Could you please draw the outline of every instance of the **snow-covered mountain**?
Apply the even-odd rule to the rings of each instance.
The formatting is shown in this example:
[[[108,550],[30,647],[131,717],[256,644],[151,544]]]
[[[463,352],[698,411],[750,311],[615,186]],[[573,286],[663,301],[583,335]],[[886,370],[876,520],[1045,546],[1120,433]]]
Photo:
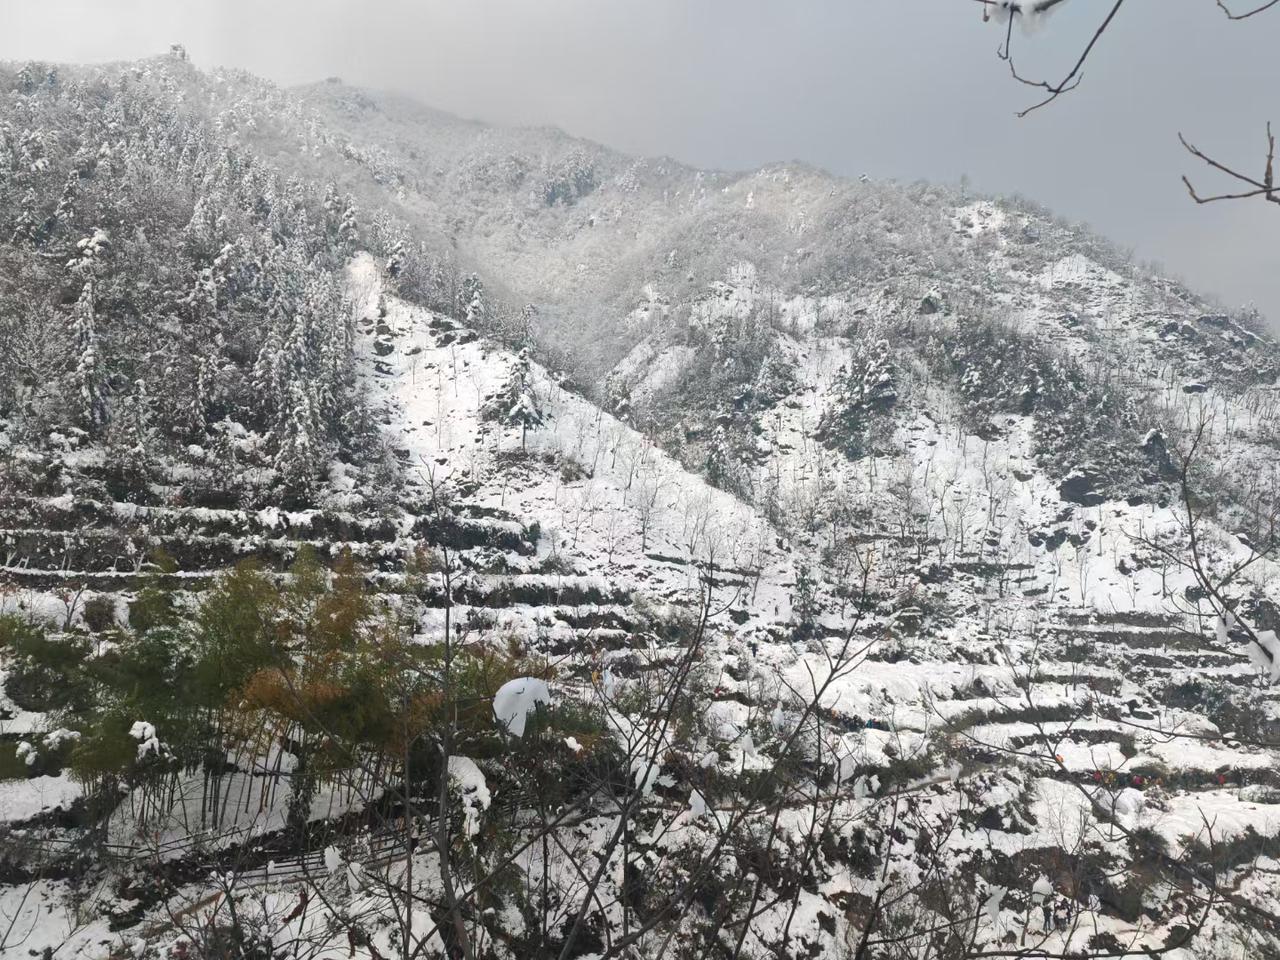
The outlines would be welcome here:
[[[1274,880],[1280,824],[1280,571],[1271,556],[1280,496],[1280,349],[1255,315],[1222,309],[1023,200],[974,197],[954,188],[842,179],[794,164],[731,174],[627,157],[556,131],[491,128],[333,81],[286,92],[240,72],[199,72],[179,55],[115,67],[0,69],[0,359],[0,637],[3,830],[13,850],[0,893],[0,946],[75,954],[182,951],[430,956],[837,956],[1110,955],[1162,947],[1196,957],[1274,952],[1280,923]],[[502,700],[524,722],[544,693],[554,706],[530,739],[493,729],[495,693],[521,678],[544,685]],[[382,701],[406,731],[445,700],[455,709],[409,738],[344,724]],[[442,686],[453,641],[467,666]],[[426,653],[409,687],[405,648]]]

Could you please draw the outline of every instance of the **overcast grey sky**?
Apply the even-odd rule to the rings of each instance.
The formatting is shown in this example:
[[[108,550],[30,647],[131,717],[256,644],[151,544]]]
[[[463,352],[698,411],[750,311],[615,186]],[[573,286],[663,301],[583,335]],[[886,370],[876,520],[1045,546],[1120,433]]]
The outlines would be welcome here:
[[[1082,88],[1026,120],[1012,114],[1029,99],[994,55],[1002,28],[982,23],[979,4],[969,0],[340,0],[16,2],[4,0],[0,12],[0,59],[94,61],[150,56],[181,40],[198,66],[238,65],[288,85],[336,74],[353,84],[404,91],[442,109],[495,122],[549,124],[630,152],[669,155],[700,166],[747,169],[769,161],[799,159],[850,175],[955,181],[964,173],[983,191],[1026,194],[1070,218],[1087,221],[1109,237],[1232,305],[1253,302],[1280,326],[1280,208],[1260,201],[1195,206],[1178,181],[1184,171],[1213,184],[1178,147],[1177,132],[1260,173],[1266,119],[1278,123],[1280,10],[1232,25],[1210,0],[1130,0],[1092,58]],[[1062,69],[1111,3],[1100,0],[1073,0],[1032,36],[1014,36],[1024,71]]]

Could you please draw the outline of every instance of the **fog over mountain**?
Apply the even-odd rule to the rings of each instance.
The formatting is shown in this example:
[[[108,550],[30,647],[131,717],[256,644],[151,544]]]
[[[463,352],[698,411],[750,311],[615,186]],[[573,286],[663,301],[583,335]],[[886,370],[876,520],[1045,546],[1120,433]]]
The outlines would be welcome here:
[[[1081,220],[1231,306],[1253,303],[1269,318],[1280,317],[1280,284],[1274,266],[1274,219],[1263,204],[1195,207],[1181,190],[1180,175],[1197,171],[1175,140],[1178,133],[1252,168],[1262,161],[1268,92],[1280,88],[1280,68],[1272,54],[1280,28],[1263,18],[1233,25],[1205,0],[1168,0],[1159,13],[1125,9],[1088,68],[1089,82],[1050,111],[1018,122],[1012,115],[1031,101],[994,54],[1002,36],[971,0],[918,0],[912,3],[772,3],[767,0],[657,1],[642,5],[574,0],[482,0],[474,3],[318,2],[183,4],[138,0],[105,4],[75,0],[56,4],[8,4],[0,13],[0,58],[85,62],[137,58],[182,41],[201,66],[239,66],[288,86],[337,75],[363,87],[400,91],[449,112],[505,124],[552,125],[630,153],[672,156],[695,166],[739,170],[785,160],[801,160],[843,174],[955,183],[966,174],[985,193],[1024,193],[1070,219]],[[1064,71],[1095,26],[1093,5],[1072,2],[1022,40],[1023,64],[1034,74]]]
[[[1280,344],[1260,309],[1211,292],[1213,268],[1180,279],[1043,201],[1080,202],[1177,245],[1171,224],[1214,223],[1245,258],[1274,230],[1265,196],[1201,207],[1135,171],[1143,125],[1192,113],[1198,101],[1149,92],[1161,112],[1105,128],[1122,87],[1136,104],[1161,69],[1131,20],[1104,42],[1130,59],[1021,122],[1007,117],[1022,92],[987,61],[1002,29],[948,3],[850,8],[697,5],[474,5],[273,7],[234,21],[228,7],[11,10],[0,65],[0,956],[403,960],[1077,958],[1280,957]],[[1011,34],[1065,54],[1091,33],[1077,1]],[[1151,38],[1189,38],[1191,5],[1151,24]],[[1214,81],[1255,71],[1250,33]],[[1262,114],[1237,98],[1238,115],[1214,117],[1238,134]],[[1162,193],[1161,221],[1126,178]],[[1169,81],[1211,94],[1190,65]],[[1219,30],[1213,18],[1195,40],[1207,58]],[[984,155],[990,162],[963,180],[953,164]]]

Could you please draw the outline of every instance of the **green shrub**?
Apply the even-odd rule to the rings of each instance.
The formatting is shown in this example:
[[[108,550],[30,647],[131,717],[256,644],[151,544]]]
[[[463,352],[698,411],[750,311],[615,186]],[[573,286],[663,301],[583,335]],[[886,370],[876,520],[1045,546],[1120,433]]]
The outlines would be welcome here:
[[[51,638],[45,626],[36,621],[8,615],[0,617],[0,647],[10,657],[10,667],[5,682],[5,691],[16,705],[25,710],[40,712],[84,708],[90,697],[88,680],[82,668],[90,651],[86,638],[73,634],[63,634]]]
[[[24,759],[17,756],[15,744],[7,740],[0,743],[0,781],[18,780],[27,779],[29,768]]]
[[[121,716],[108,714],[99,718],[82,737],[71,751],[68,764],[72,774],[79,782],[87,784],[100,783],[123,775],[137,759],[137,741],[128,735],[129,726]]]
[[[15,614],[0,614],[0,651],[19,652],[36,637],[43,635],[43,627],[35,620]]]
[[[107,595],[100,594],[93,597],[85,603],[83,613],[84,622],[90,631],[97,633],[102,633],[116,626],[116,609],[114,599]]]
[[[173,592],[164,585],[164,578],[178,570],[177,563],[163,550],[157,549],[152,557],[153,572],[147,583],[133,601],[129,604],[128,619],[130,627],[139,633],[143,633],[155,627],[173,623],[179,618]]]

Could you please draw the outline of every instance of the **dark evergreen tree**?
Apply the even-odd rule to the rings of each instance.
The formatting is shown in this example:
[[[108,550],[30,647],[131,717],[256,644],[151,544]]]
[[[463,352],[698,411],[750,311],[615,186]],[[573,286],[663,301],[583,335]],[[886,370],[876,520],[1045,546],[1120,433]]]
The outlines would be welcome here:
[[[91,276],[85,283],[72,312],[73,350],[74,367],[72,377],[75,410],[82,425],[91,432],[97,432],[106,422],[106,385],[95,316],[94,297],[95,281]]]
[[[859,346],[849,364],[843,367],[838,376],[837,399],[830,409],[825,411],[819,423],[818,436],[826,445],[843,450],[853,460],[873,452],[879,438],[876,428],[897,400],[896,373],[888,342],[881,340]]]

